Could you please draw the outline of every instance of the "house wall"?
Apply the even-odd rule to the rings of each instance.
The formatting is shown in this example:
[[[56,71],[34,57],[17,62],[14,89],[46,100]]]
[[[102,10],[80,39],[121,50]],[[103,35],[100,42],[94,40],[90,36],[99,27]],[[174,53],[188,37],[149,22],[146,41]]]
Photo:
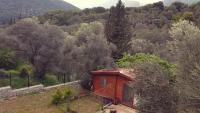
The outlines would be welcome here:
[[[119,76],[117,78],[117,87],[116,91],[117,91],[116,95],[117,99],[120,103],[123,101],[123,94],[124,86],[127,82],[131,81],[123,77]]]
[[[99,75],[94,75],[93,78],[93,92],[98,95],[100,96],[107,97],[113,99],[114,99],[115,95],[115,91],[116,77],[115,75],[107,76],[109,75],[103,75],[97,76]],[[107,81],[107,85],[106,87],[102,87],[101,82],[102,79],[106,79]]]
[[[115,99],[116,103],[122,103],[123,99],[123,89],[125,84],[131,80],[128,80],[128,79],[118,75],[93,75],[93,92],[98,95],[100,96],[107,97],[113,99]],[[102,87],[101,84],[101,80],[105,78],[108,82],[107,87]]]

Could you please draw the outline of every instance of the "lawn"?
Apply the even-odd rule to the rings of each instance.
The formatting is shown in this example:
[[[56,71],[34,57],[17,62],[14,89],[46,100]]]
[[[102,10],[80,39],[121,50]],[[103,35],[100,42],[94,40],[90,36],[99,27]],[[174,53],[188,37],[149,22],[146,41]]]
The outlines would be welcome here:
[[[59,106],[55,106],[51,104],[52,96],[56,91],[57,90],[53,90],[51,91],[38,94],[32,94],[20,97],[18,97],[15,99],[2,102],[0,102],[0,113],[66,113],[66,108],[65,104]],[[86,96],[88,97],[83,97],[78,100],[76,100],[72,101],[71,105],[71,109],[77,111],[79,107],[79,113],[94,113],[101,108],[101,101],[91,96]]]

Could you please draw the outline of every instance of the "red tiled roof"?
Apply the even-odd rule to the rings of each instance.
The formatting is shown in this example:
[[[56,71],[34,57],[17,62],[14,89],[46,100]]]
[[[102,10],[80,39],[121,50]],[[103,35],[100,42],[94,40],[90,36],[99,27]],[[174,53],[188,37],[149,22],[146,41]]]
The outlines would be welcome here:
[[[127,78],[133,80],[135,78],[135,74],[133,69],[118,68],[116,69],[108,70],[106,69],[94,71],[90,72],[95,75],[107,75],[105,74],[110,75],[116,75],[116,74]]]

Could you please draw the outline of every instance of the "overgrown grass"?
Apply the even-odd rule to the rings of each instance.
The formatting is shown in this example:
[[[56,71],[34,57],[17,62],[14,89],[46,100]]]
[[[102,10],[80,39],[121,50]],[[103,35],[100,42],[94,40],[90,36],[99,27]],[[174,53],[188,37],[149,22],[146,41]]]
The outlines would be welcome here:
[[[57,106],[51,104],[52,99],[52,95],[58,90],[57,89],[39,94],[33,94],[20,97],[16,98],[17,99],[1,102],[0,103],[0,113],[67,113],[66,110],[66,105],[64,104]],[[88,97],[84,97],[79,100],[75,100],[71,102],[70,108],[75,111],[77,111],[79,107],[79,112],[80,113],[96,113],[97,109],[98,111],[101,105],[101,101],[93,97],[89,96]],[[67,87],[61,87],[63,88],[59,88],[59,90],[63,90]],[[72,88],[77,91],[80,89]]]

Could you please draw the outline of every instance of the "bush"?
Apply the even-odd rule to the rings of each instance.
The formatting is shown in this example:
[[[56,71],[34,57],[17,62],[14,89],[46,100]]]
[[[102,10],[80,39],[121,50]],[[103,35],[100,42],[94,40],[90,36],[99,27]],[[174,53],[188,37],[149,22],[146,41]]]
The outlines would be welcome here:
[[[12,88],[16,89],[26,87],[28,86],[28,82],[27,79],[19,77],[20,76],[12,76]]]
[[[25,78],[27,76],[29,76],[28,70],[25,68],[23,68],[20,73],[20,77]]]
[[[32,74],[33,70],[33,69],[32,65],[24,63],[20,64],[17,68],[18,71],[20,72],[25,69],[29,74]]]
[[[70,110],[69,107],[71,97],[73,93],[74,92],[70,89],[68,88],[63,91],[65,92],[63,92],[59,90],[55,91],[57,92],[52,96],[53,100],[52,98],[52,104],[57,105],[64,103],[67,99],[68,100],[67,103],[68,108],[66,109]]]
[[[10,75],[11,74],[13,76],[17,76],[21,73],[17,70],[9,70],[4,72],[6,72],[6,74]]]
[[[43,85],[48,86],[59,84],[59,81],[58,81],[56,76],[54,75],[46,75],[43,81],[42,80]]]
[[[63,93],[59,90],[55,91],[57,92],[52,96],[53,100],[52,98],[52,104],[57,105],[61,104],[63,101]]]
[[[9,69],[13,69],[17,67],[17,61],[15,57],[15,53],[8,49],[0,49],[0,68],[8,70]]]
[[[66,88],[68,89],[65,89],[64,94],[64,100],[66,100],[70,98],[73,92],[72,91],[70,88]]]

